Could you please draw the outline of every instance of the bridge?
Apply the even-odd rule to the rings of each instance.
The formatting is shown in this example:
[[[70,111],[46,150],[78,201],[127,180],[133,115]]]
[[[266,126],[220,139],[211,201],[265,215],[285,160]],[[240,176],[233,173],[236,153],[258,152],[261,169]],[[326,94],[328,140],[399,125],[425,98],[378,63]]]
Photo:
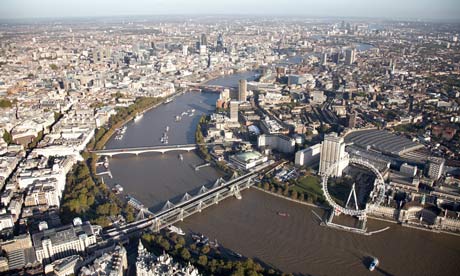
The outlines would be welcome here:
[[[250,188],[254,183],[253,178],[257,176],[273,166],[275,162],[271,161],[257,167],[249,173],[226,182],[222,179],[218,179],[211,187],[202,186],[197,193],[193,196],[186,192],[178,203],[174,203],[167,201],[161,210],[147,218],[140,219],[136,221],[117,228],[108,229],[104,234],[105,238],[113,241],[117,241],[138,233],[146,229],[150,229],[157,232],[194,214],[198,213],[211,206],[216,205],[221,201],[233,196],[241,200],[241,191]]]
[[[93,151],[92,152],[99,156],[107,156],[111,157],[116,155],[127,154],[133,154],[138,155],[143,153],[154,152],[159,152],[163,154],[167,152],[174,151],[185,151],[189,152],[197,148],[198,144],[187,144],[185,145],[158,146],[140,147],[129,148],[113,149],[109,149]]]

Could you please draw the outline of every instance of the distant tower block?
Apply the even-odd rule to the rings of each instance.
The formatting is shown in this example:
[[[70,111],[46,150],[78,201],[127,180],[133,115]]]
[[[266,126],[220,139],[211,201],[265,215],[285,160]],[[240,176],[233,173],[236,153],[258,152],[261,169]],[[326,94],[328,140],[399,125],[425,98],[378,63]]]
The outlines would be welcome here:
[[[321,60],[321,65],[326,65],[327,63],[327,53],[322,53]]]
[[[347,49],[345,53],[345,63],[348,65],[352,65],[355,61],[356,51],[353,49]]]
[[[247,98],[247,80],[243,79],[239,81],[239,87],[238,100],[241,102],[245,102]]]
[[[232,122],[236,122],[238,121],[239,103],[240,102],[235,101],[231,101],[230,104],[230,119]]]

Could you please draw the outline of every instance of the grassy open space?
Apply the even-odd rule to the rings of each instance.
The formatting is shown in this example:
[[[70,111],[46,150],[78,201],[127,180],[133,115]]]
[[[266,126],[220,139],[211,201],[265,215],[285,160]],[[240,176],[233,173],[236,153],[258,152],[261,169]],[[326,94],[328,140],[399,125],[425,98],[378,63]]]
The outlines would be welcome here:
[[[308,194],[309,197],[314,198],[322,198],[323,196],[322,190],[321,187],[321,181],[320,177],[311,175],[307,175],[309,176],[304,176],[299,178],[291,188],[291,189],[296,191],[301,194],[304,193]]]

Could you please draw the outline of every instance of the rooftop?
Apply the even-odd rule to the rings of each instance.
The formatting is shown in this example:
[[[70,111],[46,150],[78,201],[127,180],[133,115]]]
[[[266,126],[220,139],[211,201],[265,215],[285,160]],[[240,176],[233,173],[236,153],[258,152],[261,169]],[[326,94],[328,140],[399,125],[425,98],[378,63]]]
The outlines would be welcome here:
[[[370,147],[381,152],[391,154],[397,155],[401,155],[406,153],[411,152],[424,147],[423,145],[414,142],[410,140],[403,136],[398,136],[388,131],[384,130],[372,129],[362,130],[352,132],[345,136],[345,143],[353,143],[358,146],[364,148]]]

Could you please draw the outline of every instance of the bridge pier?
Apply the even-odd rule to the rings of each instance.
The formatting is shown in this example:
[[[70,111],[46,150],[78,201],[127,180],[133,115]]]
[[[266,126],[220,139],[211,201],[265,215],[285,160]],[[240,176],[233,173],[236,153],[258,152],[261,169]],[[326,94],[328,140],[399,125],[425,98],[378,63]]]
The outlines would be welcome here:
[[[182,221],[184,220],[184,210],[185,209],[181,208],[179,213],[178,218],[181,222]]]
[[[152,224],[151,229],[154,232],[159,232],[160,230],[160,220],[157,218],[155,218]]]
[[[218,192],[217,192],[214,198],[213,203],[217,205],[219,202],[220,193]]]
[[[241,200],[239,199],[243,199],[242,198],[239,187],[238,185],[233,185],[231,189],[231,192],[232,190],[234,196],[238,199]]]

